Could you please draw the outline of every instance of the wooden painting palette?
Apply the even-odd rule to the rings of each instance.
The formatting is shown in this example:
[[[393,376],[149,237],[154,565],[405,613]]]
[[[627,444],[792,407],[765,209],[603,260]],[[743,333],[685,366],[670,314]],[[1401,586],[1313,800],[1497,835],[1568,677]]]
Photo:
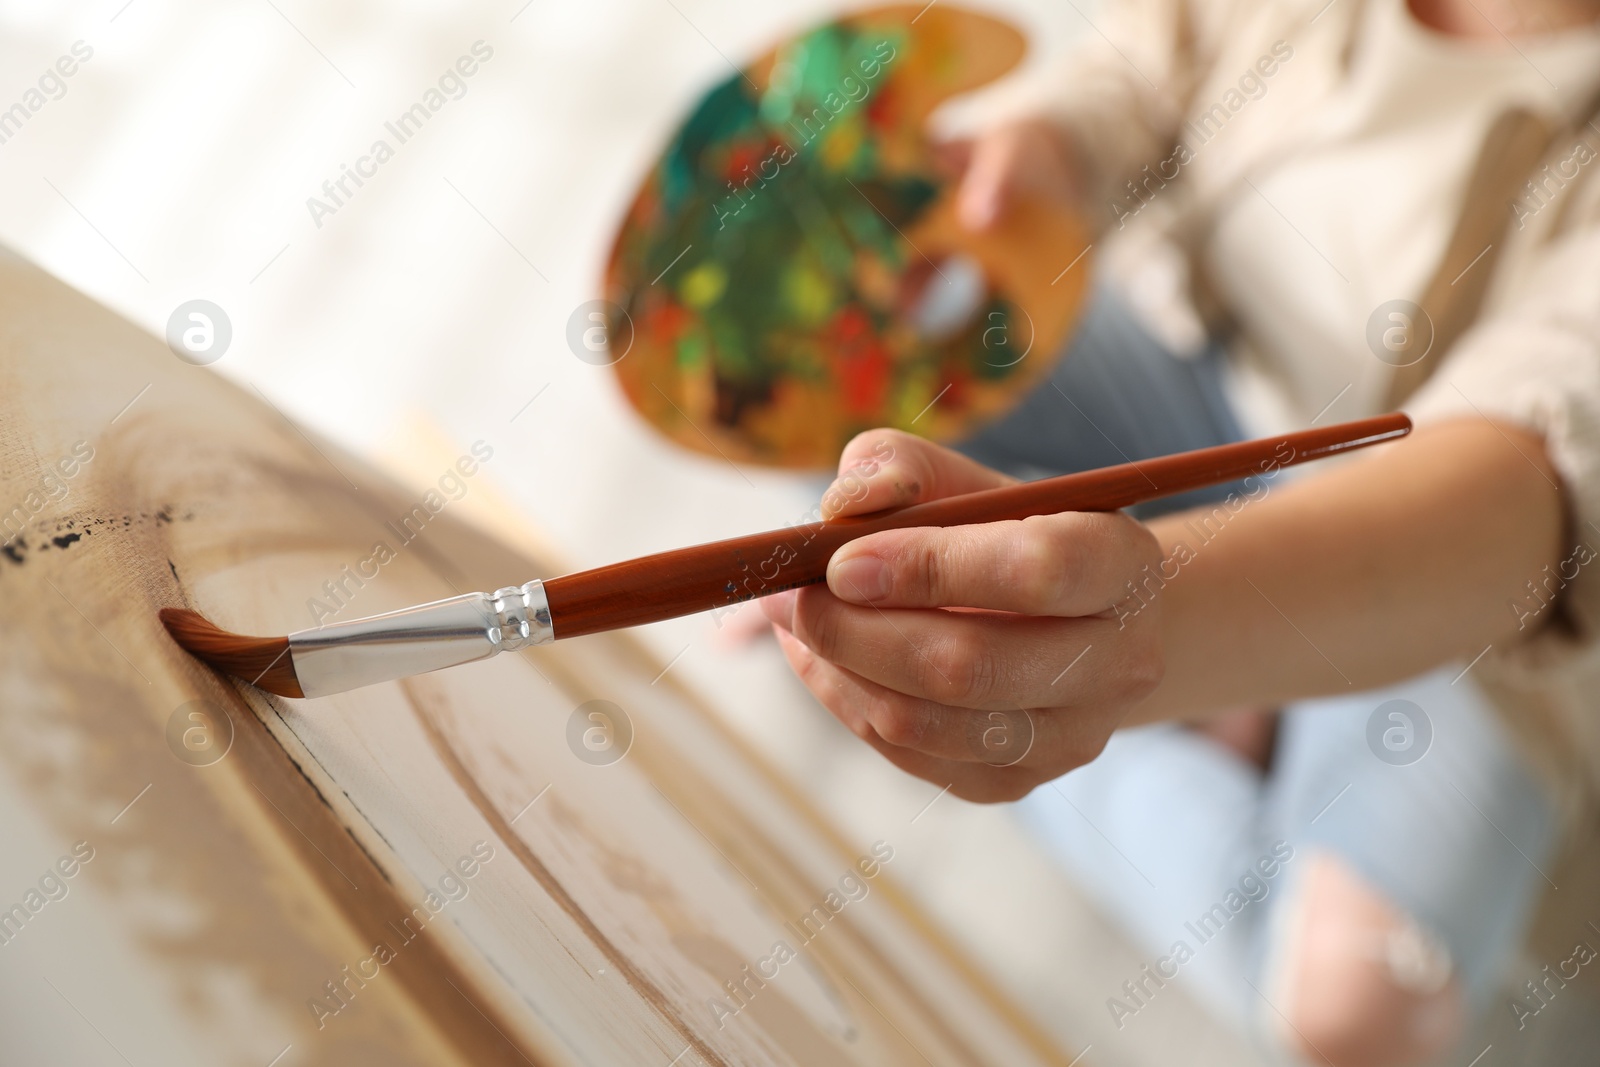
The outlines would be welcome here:
[[[1088,245],[1085,227],[1062,208],[1022,198],[985,234],[968,233],[954,218],[955,180],[937,165],[925,120],[943,100],[991,81],[1015,66],[1025,50],[1021,33],[997,19],[941,5],[887,7],[850,16],[790,39],[710,91],[674,135],[637,195],[614,243],[606,274],[610,338],[619,339],[615,368],[628,400],[649,422],[683,446],[743,461],[797,468],[830,468],[852,435],[875,426],[896,426],[939,440],[959,440],[1008,410],[1047,374],[1082,303],[1088,269],[1065,270]]]

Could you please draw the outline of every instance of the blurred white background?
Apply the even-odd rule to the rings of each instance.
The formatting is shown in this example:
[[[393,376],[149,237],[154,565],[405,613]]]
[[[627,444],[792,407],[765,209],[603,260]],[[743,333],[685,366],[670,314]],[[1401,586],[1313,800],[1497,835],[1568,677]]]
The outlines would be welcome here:
[[[609,370],[580,363],[564,341],[569,314],[594,296],[617,221],[655,155],[701,92],[785,34],[827,17],[832,7],[808,0],[745,5],[718,0],[621,0],[445,5],[255,0],[218,5],[170,0],[109,0],[105,4],[7,3],[0,43],[0,107],[8,107],[78,40],[94,54],[0,149],[0,241],[158,334],[179,303],[201,297],[222,306],[233,323],[233,345],[214,370],[260,390],[285,412],[359,453],[386,451],[423,416],[463,444],[482,438],[494,446],[493,476],[579,565],[794,518],[816,495],[812,482],[795,497],[796,480],[703,461],[657,441],[624,407]],[[314,220],[306,202],[362,155],[385,128],[479,40],[494,54],[452,99],[334,214]],[[1037,1],[1000,5],[1049,51],[1084,25],[1071,6]],[[541,398],[512,425],[509,419],[536,393]]]

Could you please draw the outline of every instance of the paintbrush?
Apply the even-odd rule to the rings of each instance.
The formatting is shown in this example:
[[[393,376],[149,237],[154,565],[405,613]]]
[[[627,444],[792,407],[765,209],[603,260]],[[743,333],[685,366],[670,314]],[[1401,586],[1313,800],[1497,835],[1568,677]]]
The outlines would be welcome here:
[[[1112,511],[1157,498],[1252,476],[1395,439],[1411,431],[1410,419],[1398,413],[981,491],[860,516],[822,521],[660,553],[545,581],[537,580],[487,593],[471,593],[402,610],[270,638],[240,636],[220,629],[192,610],[165,608],[159,616],[177,644],[214,667],[285,697],[318,697],[470,662],[548,642],[707,611],[823,580],[831,554],[848,541],[887,529],[978,524],[1069,511]]]

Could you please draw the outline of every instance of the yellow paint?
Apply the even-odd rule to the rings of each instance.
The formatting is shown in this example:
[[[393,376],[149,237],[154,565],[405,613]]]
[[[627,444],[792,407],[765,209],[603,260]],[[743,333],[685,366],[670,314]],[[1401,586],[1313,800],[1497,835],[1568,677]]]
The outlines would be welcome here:
[[[726,270],[718,262],[707,260],[687,273],[680,285],[680,296],[691,308],[704,309],[716,303],[726,289],[727,281]]]

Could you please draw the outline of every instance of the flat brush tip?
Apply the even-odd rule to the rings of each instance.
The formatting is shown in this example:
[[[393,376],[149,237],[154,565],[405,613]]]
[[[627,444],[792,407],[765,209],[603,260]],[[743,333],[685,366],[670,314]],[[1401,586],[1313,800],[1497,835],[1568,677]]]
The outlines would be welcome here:
[[[196,612],[179,608],[162,608],[158,614],[162,623],[178,645],[210,666],[281,696],[300,698],[304,695],[296,674],[287,637],[262,638],[238,635],[221,629]]]

